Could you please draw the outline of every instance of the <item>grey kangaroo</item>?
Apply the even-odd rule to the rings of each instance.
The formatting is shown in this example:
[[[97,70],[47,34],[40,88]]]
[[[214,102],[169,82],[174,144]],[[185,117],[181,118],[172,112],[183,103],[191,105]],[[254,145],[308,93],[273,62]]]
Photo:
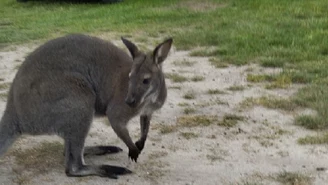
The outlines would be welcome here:
[[[103,146],[83,147],[94,115],[106,115],[113,129],[120,139],[125,143],[129,150],[128,156],[136,162],[139,154],[144,147],[149,128],[150,120],[154,111],[162,107],[166,99],[167,94],[162,65],[168,54],[172,44],[172,39],[167,40],[157,46],[154,51],[147,54],[142,52],[131,42],[123,38],[123,42],[131,54],[132,58],[125,52],[109,42],[94,37],[78,34],[74,34],[49,41],[38,48],[28,56],[18,71],[11,86],[5,111],[0,123],[0,155],[4,154],[17,137],[23,134],[37,135],[46,134],[56,134],[64,139],[66,172],[67,176],[85,176],[94,175],[104,177],[115,178],[119,175],[131,173],[128,169],[122,167],[106,165],[84,165],[84,155],[98,155],[121,152],[121,148],[113,146]],[[141,136],[135,144],[130,137],[126,126],[129,120],[140,114]]]

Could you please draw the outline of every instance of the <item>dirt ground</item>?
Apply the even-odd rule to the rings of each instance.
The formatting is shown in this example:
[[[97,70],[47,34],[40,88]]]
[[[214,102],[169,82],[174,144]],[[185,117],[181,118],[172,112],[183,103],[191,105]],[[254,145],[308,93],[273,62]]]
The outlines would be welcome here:
[[[200,57],[190,57],[188,51],[177,51],[173,50],[164,64],[165,73],[177,73],[190,79],[195,76],[203,76],[204,80],[195,82],[191,80],[180,83],[174,83],[170,79],[166,80],[168,88],[168,98],[163,108],[154,115],[145,148],[140,155],[137,163],[131,162],[128,157],[127,148],[118,138],[112,130],[105,118],[95,118],[85,145],[118,145],[125,151],[117,154],[102,156],[86,157],[85,162],[91,164],[109,164],[127,167],[135,173],[121,177],[117,180],[97,177],[71,178],[65,176],[63,163],[62,146],[57,147],[54,152],[49,152],[49,157],[30,152],[33,147],[37,151],[43,151],[39,147],[51,146],[55,143],[64,143],[58,136],[24,136],[17,140],[5,156],[0,158],[0,184],[26,184],[61,185],[90,184],[103,185],[107,184],[128,185],[167,184],[190,185],[194,184],[213,185],[280,184],[275,177],[284,172],[291,172],[309,177],[312,184],[319,185],[328,184],[328,174],[325,170],[328,164],[328,145],[314,145],[304,146],[297,144],[297,138],[310,134],[317,134],[292,124],[295,115],[314,112],[310,110],[302,110],[289,112],[256,106],[240,109],[241,102],[251,97],[255,98],[270,95],[281,97],[290,97],[301,87],[294,85],[287,89],[271,90],[265,89],[263,84],[255,84],[247,82],[246,77],[248,73],[277,73],[281,69],[263,69],[256,65],[250,65],[238,67],[234,66],[220,69],[214,67],[208,62],[208,58]],[[0,52],[0,83],[11,83],[18,67],[24,59],[36,46],[25,45],[6,48]],[[230,127],[221,126],[213,124],[207,126],[185,127],[175,127],[178,118],[185,115],[184,110],[186,105],[194,111],[191,115],[217,116],[220,121],[226,114],[242,116],[237,125]],[[138,118],[134,118],[129,125],[129,130],[135,141],[139,135],[139,127]],[[3,96],[0,100],[0,115],[2,115],[7,101]],[[218,94],[207,94],[208,89],[217,89],[225,92]],[[184,94],[192,92],[194,99],[184,99]],[[37,159],[45,162],[46,166],[40,166],[41,162],[25,164]],[[173,130],[167,133],[161,129],[172,126]],[[244,87],[237,90],[228,90],[229,87],[240,87]],[[188,61],[190,65],[178,64],[182,61]],[[0,89],[0,93],[4,94],[8,89]]]

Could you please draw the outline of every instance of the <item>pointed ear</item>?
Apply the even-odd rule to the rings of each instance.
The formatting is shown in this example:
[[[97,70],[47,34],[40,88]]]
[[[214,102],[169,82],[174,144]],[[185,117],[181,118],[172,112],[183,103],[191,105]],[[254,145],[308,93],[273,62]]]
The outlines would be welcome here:
[[[170,38],[168,39],[162,43],[157,46],[153,52],[154,60],[155,63],[157,64],[161,64],[166,58],[170,50],[173,40],[174,39]]]
[[[130,52],[131,54],[133,59],[139,54],[139,50],[135,44],[134,44],[130,41],[122,37],[121,38],[121,39]]]

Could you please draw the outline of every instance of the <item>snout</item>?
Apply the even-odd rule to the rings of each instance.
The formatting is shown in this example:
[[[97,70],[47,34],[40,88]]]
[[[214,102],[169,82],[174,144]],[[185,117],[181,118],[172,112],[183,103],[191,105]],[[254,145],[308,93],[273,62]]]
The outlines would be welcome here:
[[[128,97],[125,99],[125,103],[131,107],[136,107],[137,103],[135,98],[133,97]]]

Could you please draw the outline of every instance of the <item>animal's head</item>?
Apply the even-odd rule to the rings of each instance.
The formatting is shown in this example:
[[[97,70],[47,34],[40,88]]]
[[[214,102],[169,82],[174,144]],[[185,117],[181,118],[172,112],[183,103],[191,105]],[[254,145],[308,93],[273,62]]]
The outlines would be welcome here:
[[[131,70],[129,74],[129,83],[128,92],[125,99],[126,104],[132,107],[136,107],[146,101],[155,101],[161,89],[160,88],[164,83],[164,75],[162,71],[162,64],[166,58],[170,50],[173,41],[171,38],[158,45],[151,53],[146,54],[142,52],[130,41],[126,39],[122,38],[123,43],[124,43],[130,52],[133,59],[133,64]]]

